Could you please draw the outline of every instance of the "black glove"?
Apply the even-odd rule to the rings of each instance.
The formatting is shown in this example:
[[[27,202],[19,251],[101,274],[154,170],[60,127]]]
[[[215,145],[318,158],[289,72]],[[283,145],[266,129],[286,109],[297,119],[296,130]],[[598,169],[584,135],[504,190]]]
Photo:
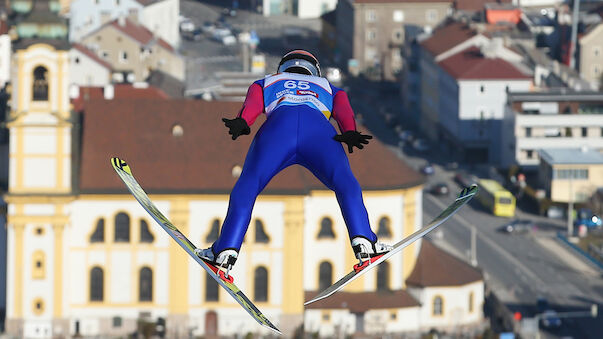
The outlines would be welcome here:
[[[245,120],[240,117],[233,119],[229,119],[223,118],[222,120],[225,124],[228,129],[229,127],[229,134],[232,135],[232,140],[234,140],[242,134],[246,135],[250,134],[250,128]]]
[[[339,142],[343,142],[347,144],[349,153],[353,153],[353,146],[355,146],[359,149],[363,149],[363,144],[369,144],[369,139],[373,139],[371,135],[364,135],[357,131],[347,131],[342,134],[334,136],[333,139]]]

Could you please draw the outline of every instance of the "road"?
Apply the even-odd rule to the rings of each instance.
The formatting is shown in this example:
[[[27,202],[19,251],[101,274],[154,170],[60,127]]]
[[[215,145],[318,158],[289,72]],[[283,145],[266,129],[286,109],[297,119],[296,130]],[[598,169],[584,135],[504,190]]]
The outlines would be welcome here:
[[[428,237],[437,245],[469,263],[471,262],[471,229],[476,230],[476,252],[477,264],[483,271],[487,287],[513,312],[518,311],[525,317],[532,317],[536,312],[536,301],[538,297],[546,297],[557,312],[588,311],[593,302],[603,307],[603,272],[587,264],[580,258],[561,245],[555,238],[555,232],[565,228],[565,221],[549,219],[518,210],[517,217],[534,221],[540,229],[525,235],[510,235],[501,233],[495,230],[509,220],[494,216],[482,208],[477,201],[473,201]],[[370,104],[377,101],[388,110],[395,106],[395,98],[388,99],[381,94],[365,89],[373,86],[364,86],[361,92],[357,92],[352,84],[351,93],[354,108],[363,118],[363,122],[373,134],[386,144],[402,159],[417,170],[427,162],[435,163],[436,173],[427,178],[426,188],[437,182],[445,182],[453,193],[461,189],[452,180],[454,173],[445,169],[444,165],[452,159],[434,149],[428,154],[419,154],[406,147],[398,147],[398,138],[391,127],[384,122],[382,109]],[[600,313],[598,318],[582,318],[564,319],[562,327],[554,330],[543,330],[540,338],[603,338],[603,317]],[[426,224],[451,202],[453,196],[435,196],[425,191],[423,205],[423,220]]]

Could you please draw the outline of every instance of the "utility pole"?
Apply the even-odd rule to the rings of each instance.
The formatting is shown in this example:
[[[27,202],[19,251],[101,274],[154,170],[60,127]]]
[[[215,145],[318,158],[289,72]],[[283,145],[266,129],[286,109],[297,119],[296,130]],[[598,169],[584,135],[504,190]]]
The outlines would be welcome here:
[[[576,58],[577,32],[579,17],[579,6],[580,0],[573,0],[572,27],[571,35],[570,54],[570,66],[572,69],[576,69]]]
[[[473,226],[471,229],[471,263],[473,267],[477,266],[478,262],[477,263],[476,248],[476,240],[477,236],[476,232],[476,228]]]
[[[567,225],[568,231],[568,238],[572,237],[573,235],[573,214],[574,206],[573,208],[574,202],[573,181],[574,171],[573,169],[569,169],[569,190],[568,211],[568,221]]]

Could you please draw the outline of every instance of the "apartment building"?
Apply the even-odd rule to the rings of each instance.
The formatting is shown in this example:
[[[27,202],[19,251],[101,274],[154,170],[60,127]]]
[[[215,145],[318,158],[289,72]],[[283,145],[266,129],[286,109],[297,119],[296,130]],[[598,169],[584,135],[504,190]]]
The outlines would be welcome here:
[[[403,67],[402,50],[405,38],[405,30],[418,27],[424,30],[430,31],[441,23],[452,10],[452,1],[442,0],[416,1],[400,0],[396,1],[378,0],[343,0],[338,2],[337,9],[337,49],[339,53],[340,67],[354,73],[363,73],[375,77],[393,80]]]
[[[504,110],[504,118],[502,129],[500,148],[500,164],[504,167],[516,164],[526,169],[537,169],[540,163],[539,151],[544,150],[568,148],[580,149],[585,146],[600,152],[603,151],[603,93],[590,91],[574,91],[566,89],[551,89],[537,92],[516,92],[508,94],[508,100]]]

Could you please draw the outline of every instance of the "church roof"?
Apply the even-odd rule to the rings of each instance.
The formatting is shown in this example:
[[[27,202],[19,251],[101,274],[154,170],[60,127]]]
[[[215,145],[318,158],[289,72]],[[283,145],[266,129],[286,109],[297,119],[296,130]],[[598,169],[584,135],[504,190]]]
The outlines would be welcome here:
[[[425,238],[421,243],[421,248],[414,268],[406,281],[407,285],[412,286],[426,287],[445,286],[460,286],[483,280],[481,271],[457,258],[437,247]]]
[[[233,142],[222,121],[222,117],[235,117],[241,107],[241,103],[231,102],[210,102],[193,100],[139,99],[92,100],[86,102],[82,115],[81,156],[79,163],[79,189],[81,193],[126,193],[125,188],[113,171],[109,162],[110,157],[119,156],[130,164],[141,185],[150,193],[229,193],[236,182],[233,172],[237,166],[242,166],[253,136],[264,120],[262,115],[251,128],[253,135],[241,137]],[[357,150],[349,156],[353,172],[364,189],[383,190],[411,187],[424,183],[423,177],[403,162],[392,152],[374,138],[363,150]],[[326,189],[309,171],[300,166],[292,166],[277,175],[268,185],[264,192],[275,194],[304,194],[313,189]]]
[[[420,303],[405,290],[398,290],[396,291],[360,292],[339,292],[327,298],[308,305],[305,309],[347,309],[353,313],[360,313],[376,309],[385,309],[402,308],[419,307]],[[317,295],[317,292],[311,291],[305,291],[305,300],[308,300]]]

